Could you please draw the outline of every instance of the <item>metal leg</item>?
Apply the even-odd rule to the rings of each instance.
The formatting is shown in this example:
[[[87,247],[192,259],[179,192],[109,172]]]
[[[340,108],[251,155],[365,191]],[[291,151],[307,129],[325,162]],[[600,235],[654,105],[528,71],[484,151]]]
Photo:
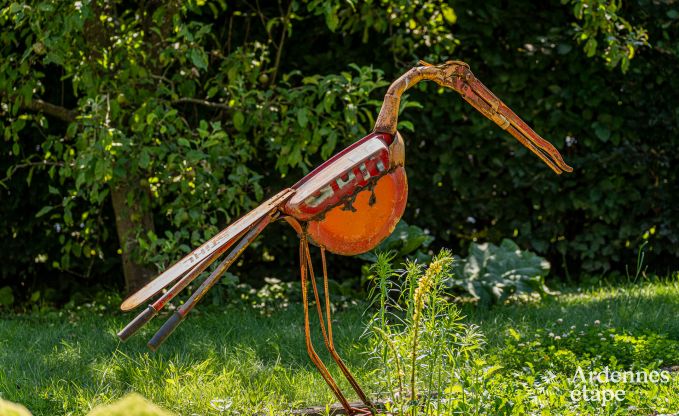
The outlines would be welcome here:
[[[308,268],[316,303],[317,310],[324,342],[333,359],[337,364],[344,375],[351,385],[353,389],[358,395],[362,402],[372,410],[374,407],[362,390],[336,351],[333,341],[332,334],[332,328],[328,287],[327,268],[325,258],[325,251],[321,248],[324,277],[325,302],[327,325],[327,333],[323,315],[322,308],[319,296],[308,244],[305,237],[301,242],[303,246],[304,253],[301,257],[305,257],[307,262]],[[349,409],[344,408],[352,415],[372,415],[373,413],[369,410],[357,409],[352,407]],[[306,291],[306,287],[303,287],[303,291]]]
[[[302,235],[300,241],[300,265],[302,292],[302,297],[304,312],[305,339],[307,351],[311,359],[321,374],[323,378],[338,399],[342,406],[349,415],[356,414],[351,407],[327,369],[318,356],[313,347],[310,335],[310,329],[308,303],[307,272],[307,264],[306,237]],[[325,329],[322,325],[322,330],[325,335]]]
[[[326,345],[332,357],[339,367],[363,403],[369,408],[374,409],[374,405],[366,396],[341,358],[336,351],[333,340],[331,313],[331,307],[329,295],[328,280],[327,267],[325,255],[325,249],[321,246],[321,252],[323,272],[324,291],[325,299],[326,317],[327,321],[328,337],[326,341]]]

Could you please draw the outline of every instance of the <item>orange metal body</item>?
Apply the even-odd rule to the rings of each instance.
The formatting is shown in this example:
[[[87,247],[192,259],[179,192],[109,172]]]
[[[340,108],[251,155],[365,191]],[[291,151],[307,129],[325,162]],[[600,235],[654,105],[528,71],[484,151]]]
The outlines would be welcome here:
[[[302,179],[292,187],[296,192],[282,208],[283,213],[306,225],[305,231],[314,243],[333,253],[344,255],[355,255],[371,250],[391,233],[404,211],[407,199],[407,180],[403,163],[403,142],[400,135],[378,134],[372,133],[334,156]]]

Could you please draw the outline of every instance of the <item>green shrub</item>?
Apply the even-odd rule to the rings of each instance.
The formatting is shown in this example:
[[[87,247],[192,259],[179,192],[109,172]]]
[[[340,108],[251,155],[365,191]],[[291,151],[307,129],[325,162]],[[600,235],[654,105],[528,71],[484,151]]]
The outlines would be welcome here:
[[[489,243],[479,244],[471,243],[468,257],[463,260],[459,259],[455,262],[454,275],[445,282],[450,287],[470,294],[475,298],[486,304],[499,303],[503,302],[513,295],[519,295],[535,293],[542,295],[549,294],[548,290],[544,283],[544,279],[550,270],[550,264],[543,258],[527,250],[521,250],[512,240],[504,239],[499,246]]]
[[[121,286],[116,219],[111,209],[111,194],[121,185],[128,200],[137,204],[134,260],[162,268],[274,192],[290,185],[337,150],[369,132],[387,84],[420,58],[434,62],[463,57],[476,75],[532,126],[560,149],[576,172],[556,178],[538,159],[455,95],[430,84],[409,91],[400,125],[408,149],[409,205],[404,219],[430,231],[437,244],[461,253],[473,241],[499,242],[507,237],[549,259],[558,276],[623,269],[638,242],[649,240],[649,263],[659,270],[676,269],[679,256],[677,193],[679,79],[675,75],[679,37],[675,36],[677,8],[670,2],[627,1],[623,8],[612,2],[576,0],[536,7],[533,1],[456,2],[453,7],[434,0],[385,2],[291,1],[288,8],[269,3],[184,2],[177,6],[159,2],[142,10],[137,3],[43,2],[9,1],[0,6],[0,127],[4,135],[0,144],[0,238],[6,245],[0,257],[0,287],[10,285],[19,304],[40,289],[46,299],[60,298],[98,284]],[[295,267],[294,242],[289,234],[264,233],[265,243],[244,256],[242,266],[255,279]],[[357,275],[357,263],[345,262],[337,272],[343,277]],[[264,257],[277,260],[260,266]],[[627,71],[609,70],[616,64]]]
[[[380,362],[373,374],[374,388],[382,396],[388,398],[388,411],[393,414],[435,414],[480,406],[481,397],[471,394],[451,407],[452,399],[461,397],[464,390],[479,392],[484,388],[477,377],[479,373],[489,378],[497,368],[483,366],[483,362],[477,354],[483,343],[483,336],[475,326],[462,324],[458,309],[444,294],[444,281],[451,271],[453,257],[449,251],[443,250],[426,266],[412,262],[407,263],[405,272],[398,274],[394,272],[387,255],[380,255],[373,267],[375,285],[371,299],[377,309],[367,329],[372,347],[370,354],[372,359]],[[397,291],[399,296],[392,297],[392,291]]]

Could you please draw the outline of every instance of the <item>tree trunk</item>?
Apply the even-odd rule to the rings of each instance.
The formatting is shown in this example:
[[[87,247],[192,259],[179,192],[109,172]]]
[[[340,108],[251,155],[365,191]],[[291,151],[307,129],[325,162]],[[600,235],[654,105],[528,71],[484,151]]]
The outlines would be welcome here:
[[[145,208],[137,196],[128,203],[128,193],[137,194],[128,184],[121,184],[120,186],[111,188],[111,193],[116,222],[116,227],[122,252],[122,259],[126,293],[131,294],[148,283],[155,273],[151,268],[139,263],[133,258],[133,254],[139,246],[136,237],[139,225],[144,234],[148,231],[153,229],[153,219],[151,211]]]

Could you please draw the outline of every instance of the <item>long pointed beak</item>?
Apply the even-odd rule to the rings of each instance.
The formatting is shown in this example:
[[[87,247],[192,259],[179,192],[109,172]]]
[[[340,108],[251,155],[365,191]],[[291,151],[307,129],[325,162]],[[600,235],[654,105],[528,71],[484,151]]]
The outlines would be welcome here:
[[[450,61],[440,67],[447,75],[441,80],[436,80],[439,84],[456,90],[468,102],[486,117],[492,120],[502,128],[511,134],[535,154],[556,173],[560,175],[563,171],[572,172],[573,168],[566,164],[557,149],[550,143],[541,137],[475,77],[466,63],[458,61]],[[423,62],[426,67],[430,65]]]

